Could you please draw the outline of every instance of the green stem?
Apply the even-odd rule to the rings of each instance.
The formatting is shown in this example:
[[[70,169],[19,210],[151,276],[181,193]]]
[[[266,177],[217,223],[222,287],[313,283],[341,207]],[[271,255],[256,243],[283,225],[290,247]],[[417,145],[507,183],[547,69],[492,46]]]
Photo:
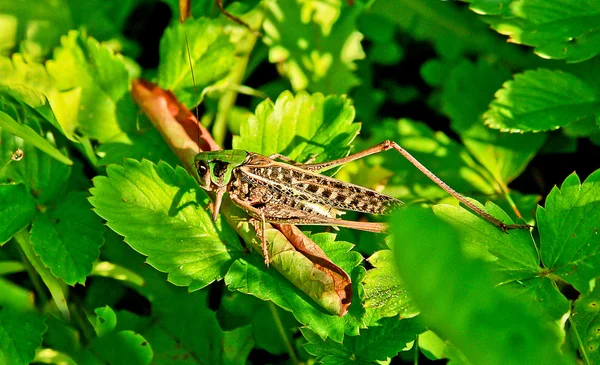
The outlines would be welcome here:
[[[280,317],[274,304],[269,300],[268,305],[273,317],[276,325],[284,342],[291,360],[292,364],[299,364],[299,361],[289,340],[288,336],[282,323]]]
[[[586,351],[585,346],[584,346],[578,331],[575,325],[575,323],[573,323],[572,318],[573,317],[569,316],[568,321],[571,326],[578,342],[581,354],[586,365],[590,365],[591,364]]]
[[[49,300],[44,289],[43,289],[38,276],[35,270],[27,258],[23,249],[19,247],[19,251],[21,255],[23,262],[24,267],[28,274],[36,292],[40,298],[42,304],[42,308]]]
[[[29,238],[29,234],[26,230],[22,230],[14,236],[20,247],[23,253],[33,268],[35,270],[49,290],[56,306],[61,313],[66,322],[70,322],[70,315],[65,295],[62,287],[59,281],[42,262],[40,258],[35,253]]]
[[[414,346],[413,344],[415,350],[414,353],[414,365],[418,365],[419,353],[420,355],[419,351],[418,340],[419,339],[418,335],[415,339],[414,344]]]

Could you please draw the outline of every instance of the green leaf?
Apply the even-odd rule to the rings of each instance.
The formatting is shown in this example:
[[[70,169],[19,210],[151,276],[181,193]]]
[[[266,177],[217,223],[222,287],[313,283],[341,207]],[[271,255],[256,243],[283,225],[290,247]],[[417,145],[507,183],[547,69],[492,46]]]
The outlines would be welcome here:
[[[465,148],[441,132],[435,132],[424,124],[407,119],[402,119],[398,121],[386,121],[381,127],[374,131],[374,135],[370,140],[369,147],[384,140],[389,139],[397,142],[437,176],[454,189],[461,192],[481,193],[487,200],[495,191],[492,183],[485,175],[485,171],[470,157]],[[385,187],[384,192],[395,197],[408,200],[423,199],[434,200],[447,198],[448,194],[440,188],[401,155],[392,150],[387,152],[366,158],[366,163],[374,167],[381,166],[392,173]]]
[[[556,129],[567,125],[580,119],[594,117],[600,112],[600,99],[596,91],[585,81],[569,73],[556,70],[541,69],[533,71],[528,71],[514,76],[514,80],[506,82],[496,94],[496,98],[490,105],[490,110],[485,114],[486,124],[493,128],[512,132],[544,131]]]
[[[412,317],[418,314],[418,310],[409,296],[405,286],[398,273],[393,260],[393,254],[391,250],[381,250],[372,255],[368,261],[375,268],[368,270],[363,282],[365,299],[364,304],[365,308],[379,309],[379,315],[386,317],[399,316],[402,318]]]
[[[146,365],[151,363],[153,356],[152,347],[142,335],[127,330],[109,334],[96,340],[91,346],[92,351],[109,364],[120,365]]]
[[[96,316],[95,321],[92,325],[93,325],[98,337],[103,337],[114,330],[116,326],[117,322],[117,317],[114,311],[108,306],[103,307],[95,309]]]
[[[40,204],[45,205],[51,202],[65,192],[72,168],[42,152],[33,145],[20,139],[8,139],[7,144],[12,145],[11,148],[19,148],[23,151],[23,156],[20,160],[11,162],[4,171],[8,179],[12,181],[24,183],[30,192],[37,200]],[[53,139],[52,134],[48,133],[46,140],[48,141]],[[9,151],[1,151],[5,153]]]
[[[189,108],[193,107],[200,102],[203,89],[225,77],[237,61],[235,54],[235,47],[224,32],[220,24],[216,21],[205,18],[200,18],[196,20],[188,20],[183,25],[175,21],[172,26],[166,29],[160,43],[160,62],[158,70],[158,84],[163,88],[170,90],[177,96],[178,100]],[[188,57],[188,41],[191,60]]]
[[[596,0],[502,0],[498,1],[474,0],[468,0],[473,3],[472,8],[480,13],[487,15],[497,14],[501,16],[486,18],[499,33],[509,36],[511,42],[533,46],[537,54],[543,58],[562,59],[572,62],[578,62],[587,60],[597,55],[600,44],[600,6]]]
[[[306,350],[324,364],[343,364],[347,363],[374,364],[378,361],[383,361],[394,356],[401,351],[415,339],[417,335],[425,330],[424,326],[416,319],[405,319],[390,318],[379,321],[378,324],[361,331],[360,336],[346,336],[341,344],[328,339],[324,341],[308,328],[301,328],[302,333],[309,343],[304,346]]]
[[[413,39],[422,42],[432,43],[436,52],[444,59],[456,60],[461,54],[483,54],[492,54],[503,62],[517,65],[522,68],[531,64],[533,60],[537,61],[537,57],[527,55],[513,45],[507,44],[505,40],[488,31],[489,26],[483,22],[477,20],[477,16],[465,7],[456,6],[452,3],[433,1],[417,2],[410,0],[398,0],[394,1],[376,1],[369,9],[371,13],[383,16],[393,21],[402,31]],[[502,8],[504,2],[509,0],[480,0],[492,7],[496,6]],[[426,18],[428,21],[419,21]]]
[[[269,47],[269,61],[278,65],[281,73],[289,78],[295,91],[307,89],[312,92],[322,92],[326,94],[344,94],[360,82],[352,72],[356,67],[354,62],[365,57],[361,44],[362,35],[355,30],[356,18],[362,9],[360,5],[346,6],[339,0],[331,2],[320,1],[310,2],[302,2],[295,0],[265,2],[267,10],[263,26],[265,33],[264,41]]]
[[[31,311],[35,309],[35,304],[34,302],[35,294],[31,291],[10,281],[0,277],[0,291],[2,294],[0,297],[0,306],[4,307],[5,306],[20,310],[29,310]]]
[[[121,281],[132,285],[141,286],[145,285],[143,279],[138,275],[134,272],[123,267],[106,261],[100,262],[94,262],[92,271],[90,275],[95,275],[103,277],[111,278],[115,280]]]
[[[555,282],[546,274],[546,270],[539,265],[540,259],[536,246],[527,230],[514,230],[507,234],[474,214],[460,207],[448,205],[437,205],[432,208],[437,216],[455,227],[460,234],[462,249],[468,257],[484,259],[489,262],[495,275],[493,280],[505,294],[510,296],[528,306],[534,311],[540,312],[540,310],[554,320],[559,320],[568,310],[569,304],[565,297],[560,293]],[[506,223],[513,223],[506,213],[493,204],[488,202],[485,210]]]
[[[35,356],[35,351],[40,347],[42,340],[42,335],[46,330],[45,319],[36,313],[32,312],[23,312],[12,309],[9,307],[0,307],[0,361],[4,364],[27,364],[31,363]]]
[[[156,163],[162,160],[174,166],[179,163],[175,155],[158,131],[158,130],[147,123],[142,131],[128,134],[129,141],[123,142],[113,142],[102,144],[98,149],[98,154],[102,156],[97,165],[104,166],[111,164],[121,164],[127,158],[139,160],[146,159]]]
[[[71,30],[67,35],[61,38],[61,47],[56,49],[53,60],[48,61],[46,67],[58,90],[70,90],[61,93],[62,103],[56,102],[50,104],[64,130],[68,133],[73,133],[76,129],[86,136],[104,142],[124,139],[123,131],[131,128],[135,120],[129,113],[123,114],[118,107],[119,101],[124,97],[129,98],[129,77],[123,57],[115,54],[105,45],[101,45],[95,39],[87,37]],[[50,100],[55,100],[49,96]]]
[[[323,308],[319,306],[281,275],[266,268],[262,259],[254,254],[238,260],[233,264],[227,275],[225,280],[230,290],[235,290],[255,296],[263,300],[269,300],[285,310],[290,311],[299,322],[307,326],[323,339],[328,337],[337,342],[341,342],[345,333],[352,334],[357,334],[362,321],[363,310],[359,302],[358,289],[356,284],[353,289],[353,303],[350,308],[349,313],[342,317],[337,316],[326,313]],[[354,252],[350,252],[351,244],[334,240],[335,235],[323,233],[311,236],[333,262],[351,275],[353,283],[358,283],[363,271],[362,267],[356,267],[361,261],[360,255]],[[310,276],[316,273],[298,273],[306,276],[298,279],[311,289],[317,292],[324,290],[319,287],[309,287],[314,281]],[[293,256],[285,257],[287,264],[293,267],[295,263]]]
[[[557,325],[519,302],[510,299],[496,288],[489,266],[480,260],[468,258],[461,252],[459,234],[447,224],[435,217],[429,209],[405,209],[397,213],[392,219],[393,235],[395,242],[395,252],[400,272],[411,294],[419,308],[425,325],[435,327],[437,333],[454,344],[473,364],[523,364],[536,363],[569,364],[573,362],[560,352],[561,339]],[[514,351],[516,345],[520,351]]]
[[[28,226],[35,218],[38,212],[36,208],[37,206],[36,202],[31,195],[27,192],[26,187],[22,184],[0,184],[0,245],[6,243],[15,233]]]
[[[252,296],[243,294],[238,292],[225,292],[221,298],[221,302],[217,313],[217,317],[220,326],[224,331],[228,331],[237,328],[248,325],[254,320],[256,312],[267,306],[266,303]]]
[[[4,55],[17,51],[21,52],[26,58],[41,62],[45,60],[52,49],[58,43],[60,36],[68,30],[70,25],[68,9],[61,2],[26,0],[15,3],[4,2],[2,7],[2,20],[0,24],[2,37],[0,49],[0,53]],[[34,5],[35,11],[31,12]]]
[[[32,129],[26,125],[20,124],[13,119],[7,114],[0,111],[0,127],[3,131],[14,135],[21,138],[62,163],[68,165],[72,165],[73,163],[70,159],[59,151],[46,139],[42,137]]]
[[[257,347],[265,350],[270,353],[279,355],[284,354],[289,350],[288,346],[297,330],[298,323],[290,313],[278,308],[272,302],[265,305],[261,305],[260,309],[254,312],[254,317],[252,321],[252,329],[253,337]],[[247,297],[251,296],[243,295]]]
[[[353,141],[360,129],[360,123],[353,123],[355,113],[350,101],[346,97],[328,96],[318,93],[310,95],[304,92],[300,92],[295,96],[290,92],[286,91],[281,94],[274,103],[267,99],[258,105],[254,115],[249,116],[247,120],[240,125],[240,136],[234,136],[233,147],[263,154],[267,156],[276,153],[280,153],[294,160],[302,162],[314,156],[317,163],[347,156],[350,150],[349,144]]]
[[[0,57],[0,79],[2,84],[3,98],[6,104],[10,109],[5,108],[5,111],[15,119],[20,120],[21,115],[26,115],[25,123],[31,126],[31,121],[35,121],[39,126],[44,119],[51,124],[72,141],[78,140],[74,134],[76,126],[73,121],[72,109],[77,91],[72,90],[62,91],[57,89],[54,81],[42,64],[26,61],[22,54],[14,54],[11,59],[4,57]],[[33,114],[30,109],[36,109]]]
[[[229,226],[220,221],[213,223],[210,213],[206,210],[209,200],[205,193],[199,189],[195,180],[181,168],[174,169],[165,163],[154,164],[145,160],[141,162],[127,159],[122,166],[110,165],[107,169],[107,177],[95,177],[90,201],[99,215],[108,221],[109,227],[125,237],[126,242],[139,252],[148,256],[147,262],[161,272],[169,272],[169,281],[176,285],[189,287],[190,291],[198,290],[216,280],[222,279],[233,261],[241,252],[239,240]]]
[[[573,311],[570,320],[573,326],[569,328],[569,333],[574,343],[578,348],[581,356],[587,364],[597,364],[600,360],[600,352],[597,351],[600,344],[600,339],[598,334],[600,331],[600,318],[599,314],[600,308],[600,290],[596,287],[592,292],[581,295],[575,302]]]
[[[598,233],[600,218],[600,170],[596,170],[581,184],[578,176],[573,172],[563,183],[560,188],[554,187],[546,199],[545,207],[538,207],[537,218],[539,225],[542,261],[548,270],[576,288],[580,293],[587,293],[594,285],[590,281],[600,276],[600,237]]]
[[[102,41],[107,41],[116,38],[121,42],[126,42],[122,34],[130,19],[131,14],[142,1],[140,0],[129,0],[114,2],[99,0],[89,0],[84,2],[75,0],[67,0],[66,2],[75,28],[84,27],[93,37]]]
[[[31,240],[36,253],[55,276],[63,279],[65,283],[72,285],[79,283],[84,284],[92,269],[92,263],[99,258],[99,250],[102,245],[104,228],[100,219],[92,212],[89,204],[86,200],[87,193],[81,192],[71,192],[57,202],[43,214],[36,219],[31,230]]]
[[[458,133],[469,151],[494,177],[497,181],[505,186],[520,174],[542,146],[546,139],[546,134],[530,134],[503,133],[484,126],[482,116],[491,101],[495,92],[510,75],[507,70],[492,66],[482,61],[473,64],[463,59],[458,65],[451,70],[443,85],[442,98],[442,110],[451,118],[453,130]]]
[[[151,332],[156,342],[150,342],[155,353],[159,364],[172,364],[175,356],[182,360],[192,357],[192,364],[202,363],[207,364],[246,364],[247,357],[254,345],[252,338],[250,325],[225,332],[220,327],[215,314],[208,306],[208,290],[201,290],[191,293],[185,288],[176,287],[166,282],[163,275],[147,266],[142,267],[138,265],[139,271],[148,285],[140,289],[141,293],[152,302],[153,314],[153,321],[159,329],[152,327],[140,331],[150,341]]]

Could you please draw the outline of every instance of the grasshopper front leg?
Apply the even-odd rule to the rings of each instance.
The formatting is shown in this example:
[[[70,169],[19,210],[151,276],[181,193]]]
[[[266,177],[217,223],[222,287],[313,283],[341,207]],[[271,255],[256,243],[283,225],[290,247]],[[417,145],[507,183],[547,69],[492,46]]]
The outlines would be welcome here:
[[[348,156],[347,157],[322,163],[312,164],[305,164],[299,167],[304,169],[317,172],[320,171],[325,171],[348,162],[381,152],[393,149],[398,152],[410,162],[426,176],[445,191],[454,197],[474,212],[495,226],[505,232],[512,229],[532,228],[527,224],[506,224],[477,206],[449,186],[423,165],[407,151],[394,141],[388,140],[383,142],[365,150]]]

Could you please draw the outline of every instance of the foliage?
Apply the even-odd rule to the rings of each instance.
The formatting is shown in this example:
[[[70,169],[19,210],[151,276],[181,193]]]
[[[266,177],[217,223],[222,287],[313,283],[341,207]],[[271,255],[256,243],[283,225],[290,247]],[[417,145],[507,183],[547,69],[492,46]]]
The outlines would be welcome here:
[[[179,0],[0,1],[0,331],[0,363],[99,364],[221,364],[280,363],[369,364],[439,360],[455,364],[598,364],[600,245],[600,103],[600,8],[596,0],[350,1],[263,0],[224,2],[227,11],[247,23],[247,27],[223,15],[214,2],[193,1],[189,20],[179,22]],[[217,220],[213,222],[211,195],[200,188],[177,146],[133,100],[131,82],[140,77],[151,80],[174,95],[181,104],[164,102],[165,109],[178,116],[199,105],[196,113],[219,145],[270,155],[276,152],[299,162],[322,162],[343,157],[389,139],[399,143],[444,181],[505,222],[530,223],[533,229],[503,232],[464,208],[393,150],[354,161],[328,174],[400,198],[410,206],[389,218],[393,235],[309,226],[289,237],[270,225],[265,231],[272,260],[270,269],[258,253],[256,233],[241,212],[226,202]],[[382,221],[387,219],[348,212],[344,219]],[[302,244],[316,244],[302,251],[288,242],[305,239]]]

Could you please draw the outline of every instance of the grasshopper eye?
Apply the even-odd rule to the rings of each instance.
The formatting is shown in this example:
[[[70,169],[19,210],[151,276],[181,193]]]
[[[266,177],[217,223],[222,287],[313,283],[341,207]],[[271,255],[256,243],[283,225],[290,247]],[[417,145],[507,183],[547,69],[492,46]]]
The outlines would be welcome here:
[[[201,161],[197,163],[197,171],[199,176],[202,177],[208,172],[208,168],[205,162]]]
[[[211,179],[209,169],[206,161],[197,161],[196,164],[196,170],[199,178],[199,182],[201,187],[207,190],[211,190]]]

